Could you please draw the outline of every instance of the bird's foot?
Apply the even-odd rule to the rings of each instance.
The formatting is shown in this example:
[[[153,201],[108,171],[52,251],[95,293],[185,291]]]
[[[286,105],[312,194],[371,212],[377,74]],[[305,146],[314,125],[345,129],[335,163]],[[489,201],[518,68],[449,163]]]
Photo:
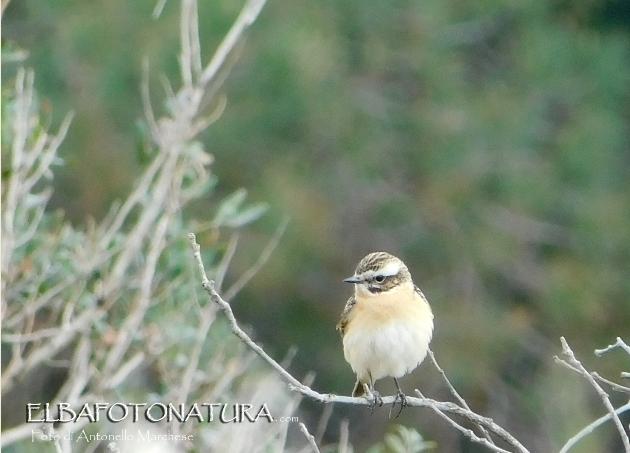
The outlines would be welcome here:
[[[375,390],[371,390],[370,395],[365,398],[368,398],[370,411],[371,415],[374,411],[374,409],[378,404],[379,408],[383,406],[383,401],[381,396],[379,392]]]
[[[401,391],[399,390],[396,395],[392,404],[391,408],[390,409],[389,416],[390,420],[391,418],[392,411],[396,405],[396,404],[399,400],[400,403],[400,408],[398,412],[394,418],[398,418],[402,412],[403,408],[407,406],[408,404],[406,395]]]

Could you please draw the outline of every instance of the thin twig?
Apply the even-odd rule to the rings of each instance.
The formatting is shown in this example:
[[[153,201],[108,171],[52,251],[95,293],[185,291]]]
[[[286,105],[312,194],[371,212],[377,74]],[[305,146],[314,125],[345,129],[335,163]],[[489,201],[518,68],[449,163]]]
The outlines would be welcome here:
[[[316,442],[321,443],[322,441],[331,416],[333,411],[334,405],[330,404],[324,406],[322,414],[318,423],[316,434]]]
[[[620,337],[617,337],[615,343],[611,344],[604,348],[600,349],[595,349],[594,353],[598,357],[614,349],[619,348],[623,349],[626,353],[630,355],[630,346],[623,341]]]
[[[315,441],[315,437],[311,434],[310,433],[304,423],[300,422],[299,427],[301,431],[304,435],[308,442],[311,448],[314,453],[320,453],[320,451]]]
[[[591,376],[595,379],[610,386],[612,390],[625,393],[630,393],[630,388],[617,383],[601,376],[596,372],[590,372]],[[565,360],[555,355],[554,361],[570,370],[579,374],[582,374],[582,371],[578,368],[570,364]]]
[[[208,182],[212,157],[191,140],[220,116],[225,106],[225,97],[214,97],[214,89],[220,86],[234,61],[234,49],[260,12],[265,0],[248,0],[227,36],[206,67],[202,71],[197,0],[183,0],[181,14],[181,59],[184,85],[167,94],[168,109],[158,118],[151,104],[148,62],[143,65],[142,102],[152,141],[152,160],[124,201],[110,210],[110,214],[94,228],[81,232],[65,224],[59,231],[46,229],[42,238],[51,237],[31,260],[34,269],[18,270],[22,264],[16,262],[17,251],[40,232],[51,188],[40,188],[48,177],[70,125],[72,115],[66,116],[56,133],[50,132],[39,115],[32,71],[18,70],[15,82],[15,111],[9,125],[11,133],[10,178],[3,184],[1,221],[3,234],[0,264],[2,287],[11,297],[3,297],[0,303],[0,316],[10,318],[2,326],[11,328],[1,340],[10,343],[11,356],[2,374],[2,393],[10,391],[12,385],[55,359],[59,353],[73,345],[74,353],[65,365],[69,373],[51,403],[62,400],[72,405],[103,399],[103,393],[116,388],[153,353],[145,353],[140,343],[147,340],[141,328],[151,304],[164,299],[173,287],[173,282],[159,279],[156,271],[174,224],[173,218]],[[185,401],[196,386],[195,378],[201,354],[194,349],[189,368],[183,374],[184,384],[177,389]],[[33,430],[45,425],[26,424],[3,431],[0,444],[4,447],[30,436]],[[95,325],[103,332],[112,332],[116,335],[107,339],[108,350],[103,358],[92,343]],[[71,278],[60,272],[57,252],[62,252],[64,261],[68,255],[76,270]],[[216,108],[208,114],[200,110],[201,98]],[[159,0],[153,14],[160,14],[167,0]],[[83,421],[62,428],[69,432],[81,428]],[[214,314],[219,308],[209,303],[207,311]],[[208,316],[199,331],[207,334]],[[247,362],[235,368],[234,374],[240,373]],[[128,312],[123,303],[132,300]],[[66,442],[55,445],[58,450],[66,446]],[[44,307],[50,314],[40,316]],[[120,308],[109,310],[122,301]]]
[[[161,15],[167,0],[158,0],[153,10],[152,15],[153,19],[158,19]]]
[[[193,233],[189,233],[188,237],[192,248],[194,257],[197,263],[203,288],[208,294],[212,302],[218,305],[225,315],[234,334],[274,369],[288,384],[290,389],[321,403],[337,403],[364,406],[370,405],[371,401],[366,398],[344,396],[320,393],[299,381],[271,357],[240,328],[228,302],[224,300],[216,290],[213,282],[208,279],[201,256],[200,247]],[[518,440],[503,428],[498,425],[491,419],[475,413],[454,403],[437,401],[429,398],[423,398],[407,397],[408,406],[436,408],[443,412],[463,417],[476,424],[481,425],[513,447],[517,451],[523,453],[529,452]],[[387,396],[382,398],[383,404],[392,404],[395,400],[396,396]]]
[[[167,208],[167,210],[161,217],[155,227],[155,231],[148,251],[145,264],[140,277],[140,290],[129,313],[118,332],[118,338],[115,345],[110,350],[105,361],[104,372],[105,375],[109,375],[120,362],[128,349],[149,307],[151,299],[151,292],[158,261],[165,246],[167,231],[173,214],[172,209]]]
[[[509,451],[499,447],[492,443],[486,438],[482,438],[478,436],[470,429],[463,426],[454,420],[441,410],[441,409],[434,407],[430,407],[435,413],[449,423],[450,425],[470,439],[472,441],[483,445],[489,449],[496,452],[501,453],[509,453]],[[425,398],[423,394],[417,389],[415,391],[418,396],[422,398]]]
[[[349,421],[346,417],[341,421],[340,425],[339,444],[338,449],[339,453],[348,453],[350,449],[349,446]]]
[[[219,71],[224,65],[227,59],[242,37],[245,31],[254,23],[267,0],[248,0],[238,17],[216,51],[210,62],[203,71],[200,78],[200,83],[204,86],[214,79]]]
[[[452,384],[444,371],[438,363],[432,350],[428,349],[428,354],[433,364],[442,377],[452,395],[456,398],[460,405],[466,409],[471,410],[464,398],[460,395]],[[492,444],[495,444],[490,435],[487,431],[483,426],[479,426],[480,431],[481,431],[486,439]]]
[[[216,309],[215,306],[207,305],[201,315],[196,336],[196,342],[190,354],[188,365],[184,371],[180,385],[180,390],[178,396],[178,401],[185,404],[187,401],[191,389],[194,376],[198,369],[199,362],[203,348],[203,346],[210,328],[215,318]]]
[[[617,383],[608,379],[603,377],[596,372],[592,372],[591,375],[597,380],[610,386],[612,390],[623,393],[630,394],[630,387],[625,386]]]
[[[231,235],[226,250],[217,268],[215,273],[216,277],[215,276],[216,287],[220,290],[222,289],[224,280],[228,269],[234,255],[236,251],[239,239],[239,235],[237,231]]]
[[[113,389],[117,387],[126,380],[129,375],[139,366],[143,363],[146,357],[145,353],[142,351],[140,351],[135,354],[128,360],[121,365],[118,369],[111,377],[106,380],[104,387],[106,389]]]
[[[630,441],[621,421],[610,401],[609,396],[597,382],[591,374],[576,357],[569,345],[564,337],[560,337],[563,354],[567,357],[569,365],[571,365],[578,370],[580,374],[584,377],[595,390],[599,396],[612,419],[620,435],[626,453],[630,453]]]
[[[20,369],[17,371],[10,373],[6,369],[2,375],[2,386],[4,391],[13,385],[16,373],[25,373],[33,369],[45,360],[55,356],[58,352],[70,343],[75,337],[76,333],[81,332],[89,328],[91,324],[98,321],[104,315],[104,311],[100,310],[86,310],[56,336],[38,348],[32,351],[24,361]]]
[[[567,441],[558,453],[564,453],[568,452],[571,448],[585,437],[594,431],[598,427],[604,423],[612,418],[612,414],[608,413],[594,421],[585,427]],[[626,411],[630,410],[630,401],[624,405],[618,408],[614,411],[617,415],[621,414]]]
[[[160,130],[155,118],[155,116],[152,105],[150,93],[150,69],[149,60],[145,58],[142,65],[142,81],[140,86],[142,103],[143,105],[144,115],[151,132],[152,137],[155,142],[159,144]]]
[[[260,270],[266,263],[279,243],[290,221],[286,218],[278,227],[272,237],[262,251],[256,262],[239,277],[238,280],[225,291],[224,299],[227,301],[231,301],[249,282]]]
[[[216,307],[212,305],[207,305],[203,310],[201,314],[195,340],[195,343],[190,354],[186,368],[183,373],[180,383],[178,387],[177,401],[186,404],[193,386],[193,381],[198,371],[199,363],[202,351],[210,328],[216,317]],[[180,423],[172,423],[172,429],[175,434],[178,434],[181,426]]]

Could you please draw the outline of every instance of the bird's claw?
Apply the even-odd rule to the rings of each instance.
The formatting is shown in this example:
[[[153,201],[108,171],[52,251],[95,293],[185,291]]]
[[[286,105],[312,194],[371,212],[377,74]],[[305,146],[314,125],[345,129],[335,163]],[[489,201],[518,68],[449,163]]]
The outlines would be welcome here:
[[[408,404],[406,395],[401,391],[398,391],[391,406],[389,414],[389,418],[391,419],[391,414],[393,409],[398,401],[400,401],[400,408],[398,412],[394,418],[398,418],[402,412],[403,408],[407,406]]]
[[[380,408],[381,407],[383,406],[383,400],[379,392],[375,390],[371,390],[371,395],[367,397],[371,414],[374,412],[374,408],[375,408],[377,404]]]

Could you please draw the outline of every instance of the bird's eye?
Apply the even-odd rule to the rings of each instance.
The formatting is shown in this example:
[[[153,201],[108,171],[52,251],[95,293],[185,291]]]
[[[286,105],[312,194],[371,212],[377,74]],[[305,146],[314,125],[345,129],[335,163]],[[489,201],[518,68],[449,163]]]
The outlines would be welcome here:
[[[382,275],[378,275],[375,277],[375,281],[379,283],[382,283],[385,279],[386,278]]]

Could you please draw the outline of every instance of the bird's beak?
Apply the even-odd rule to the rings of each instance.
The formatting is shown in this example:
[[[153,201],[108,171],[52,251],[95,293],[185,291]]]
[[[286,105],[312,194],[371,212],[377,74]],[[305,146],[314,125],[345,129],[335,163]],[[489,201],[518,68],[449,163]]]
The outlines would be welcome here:
[[[361,281],[357,276],[353,276],[348,278],[347,278],[342,281],[348,283],[354,284],[362,282]]]

